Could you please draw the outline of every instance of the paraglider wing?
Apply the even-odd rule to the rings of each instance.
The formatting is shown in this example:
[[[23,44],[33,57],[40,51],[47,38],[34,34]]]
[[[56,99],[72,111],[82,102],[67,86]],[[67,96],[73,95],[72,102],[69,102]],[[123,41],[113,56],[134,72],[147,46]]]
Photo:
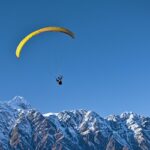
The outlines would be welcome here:
[[[43,28],[42,28],[33,32],[29,34],[21,41],[17,47],[16,52],[16,57],[19,58],[20,56],[20,54],[24,45],[29,41],[32,37],[44,32],[62,32],[72,37],[73,39],[74,37],[73,31],[72,33],[70,30],[69,30],[65,28],[61,27],[45,27]]]

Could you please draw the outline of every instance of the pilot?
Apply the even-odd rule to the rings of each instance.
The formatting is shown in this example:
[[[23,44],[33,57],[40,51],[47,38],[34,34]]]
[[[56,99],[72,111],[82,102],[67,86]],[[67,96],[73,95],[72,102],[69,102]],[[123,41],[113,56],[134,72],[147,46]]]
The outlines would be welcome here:
[[[62,85],[62,81],[63,77],[64,76],[60,75],[56,78],[56,83],[57,81],[58,85]]]

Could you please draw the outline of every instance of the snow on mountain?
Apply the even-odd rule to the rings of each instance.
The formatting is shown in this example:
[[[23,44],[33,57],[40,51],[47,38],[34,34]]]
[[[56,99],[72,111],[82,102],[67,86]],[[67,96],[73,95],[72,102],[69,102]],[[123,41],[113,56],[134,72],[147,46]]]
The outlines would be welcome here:
[[[6,103],[6,104],[15,109],[30,109],[31,108],[30,104],[27,103],[27,102],[23,97],[19,96],[15,96],[13,99],[7,102]]]
[[[58,113],[49,113],[43,114],[36,110],[31,107],[23,97],[17,96],[11,100],[7,102],[0,103],[0,150],[150,150],[150,118],[139,115],[132,112],[126,112],[119,115],[111,115],[106,118],[102,118],[96,113],[92,111],[82,110],[84,109],[77,110],[65,111]]]

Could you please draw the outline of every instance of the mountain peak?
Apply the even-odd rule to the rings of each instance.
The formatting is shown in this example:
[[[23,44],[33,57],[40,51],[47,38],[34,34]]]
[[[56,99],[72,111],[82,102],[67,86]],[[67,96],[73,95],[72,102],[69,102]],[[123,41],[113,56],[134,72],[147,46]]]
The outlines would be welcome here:
[[[16,109],[30,109],[31,107],[31,105],[26,101],[24,97],[19,96],[15,96],[13,99],[8,101],[7,104],[13,108]]]
[[[129,118],[140,117],[139,115],[133,112],[123,112],[120,116],[120,118],[127,118],[125,119]]]

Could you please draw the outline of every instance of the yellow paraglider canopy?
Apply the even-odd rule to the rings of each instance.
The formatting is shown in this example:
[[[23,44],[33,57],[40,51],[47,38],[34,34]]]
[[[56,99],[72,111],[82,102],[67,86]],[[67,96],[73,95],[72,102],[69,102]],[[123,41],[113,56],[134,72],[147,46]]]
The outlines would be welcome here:
[[[16,52],[16,57],[19,58],[20,56],[20,54],[24,45],[29,41],[32,37],[44,32],[61,32],[66,34],[72,37],[73,39],[74,37],[74,33],[67,29],[62,27],[54,27],[48,26],[50,27],[45,27],[35,31],[29,34],[24,38],[22,40],[17,47]]]

